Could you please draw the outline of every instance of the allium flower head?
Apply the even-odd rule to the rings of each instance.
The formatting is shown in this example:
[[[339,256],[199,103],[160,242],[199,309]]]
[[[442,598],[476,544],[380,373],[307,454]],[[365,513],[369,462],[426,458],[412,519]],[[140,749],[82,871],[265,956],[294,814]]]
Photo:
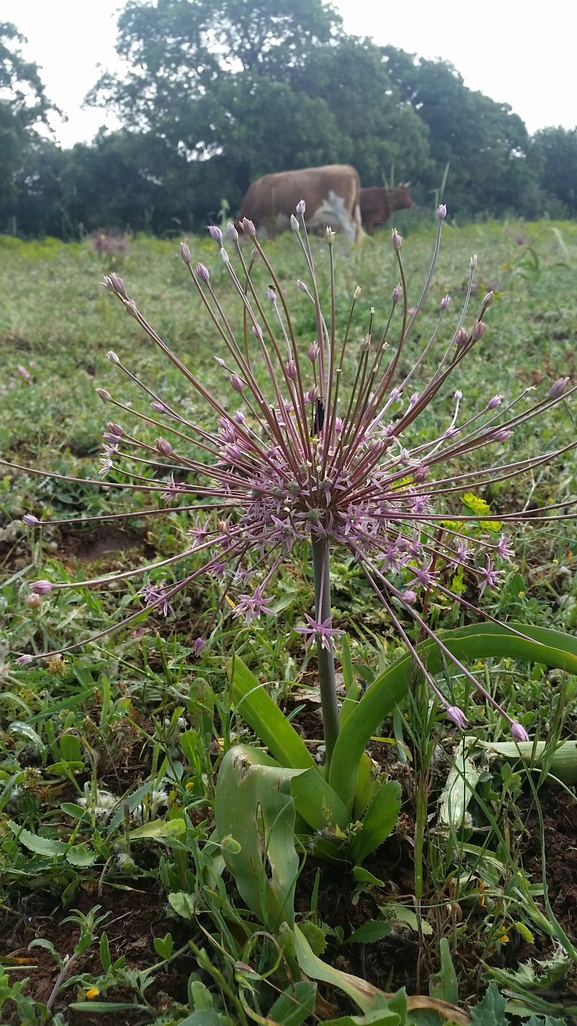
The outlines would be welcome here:
[[[502,561],[511,557],[504,538],[496,546],[483,514],[454,514],[459,492],[472,492],[543,463],[542,456],[507,463],[502,447],[515,428],[560,400],[560,387],[528,409],[493,398],[470,411],[460,378],[449,380],[488,328],[479,316],[490,306],[486,296],[469,333],[462,326],[473,291],[476,257],[471,261],[465,307],[453,315],[448,296],[436,307],[438,322],[430,338],[421,344],[412,329],[427,299],[446,211],[441,204],[432,264],[425,290],[409,311],[400,236],[394,229],[391,240],[398,265],[388,315],[379,326],[373,309],[369,323],[356,322],[357,289],[351,297],[350,314],[342,336],[320,307],[316,270],[304,220],[293,241],[301,250],[307,281],[295,283],[293,292],[279,280],[250,220],[241,222],[265,268],[267,285],[254,281],[235,233],[226,232],[233,252],[227,253],[220,229],[210,228],[239,308],[229,307],[217,296],[207,267],[184,257],[192,283],[212,319],[214,355],[229,374],[230,404],[221,402],[203,382],[194,364],[185,365],[158,336],[114,274],[104,284],[136,318],[144,333],[181,372],[204,413],[193,423],[173,409],[153,447],[133,429],[109,430],[112,445],[128,444],[128,453],[115,452],[115,473],[121,475],[124,459],[153,467],[156,479],[146,478],[148,491],[175,498],[199,505],[198,519],[191,517],[191,543],[186,550],[143,570],[184,562],[192,552],[202,553],[205,561],[170,587],[146,585],[141,594],[148,608],[168,613],[173,595],[206,573],[221,581],[238,617],[250,621],[273,612],[275,575],[301,541],[311,546],[315,585],[314,612],[298,630],[325,657],[342,631],[333,627],[330,594],[330,552],[344,549],[364,573],[374,593],[452,720],[462,728],[466,715],[444,699],[410,641],[413,626],[422,638],[432,638],[486,696],[481,684],[444,648],[422,613],[427,593],[433,591],[454,603],[463,600],[450,589],[454,567],[465,568],[478,593],[500,586]],[[146,413],[125,406],[108,391],[97,389],[102,400],[122,407],[123,415],[150,422],[150,400],[157,412],[164,405],[153,389],[143,385]],[[313,303],[316,340],[297,334],[290,308]],[[37,595],[73,585],[37,581],[31,588]],[[420,428],[421,414],[438,404],[436,420],[428,414]],[[329,258],[332,263],[339,255],[330,241]],[[138,381],[120,362],[116,370]],[[465,540],[462,530],[473,525],[475,529]],[[470,460],[481,449],[483,462]],[[108,578],[98,578],[83,585],[107,582]],[[563,402],[575,388],[562,390]],[[305,214],[302,200],[295,214]],[[164,468],[167,480],[157,480]]]

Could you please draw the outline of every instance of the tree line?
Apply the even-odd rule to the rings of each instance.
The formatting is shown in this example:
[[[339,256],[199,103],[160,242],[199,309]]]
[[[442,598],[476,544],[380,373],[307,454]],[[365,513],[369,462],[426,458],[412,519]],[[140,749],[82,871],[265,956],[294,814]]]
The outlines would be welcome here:
[[[14,25],[0,22],[0,231],[27,236],[50,235],[71,240],[98,229],[144,230],[160,235],[197,231],[228,208],[234,216],[251,181],[265,173],[330,163],[352,163],[359,171],[363,185],[381,185],[410,180],[412,196],[420,206],[432,207],[444,192],[453,216],[462,220],[485,216],[574,217],[577,212],[577,129],[545,128],[530,136],[522,119],[509,107],[465,86],[460,73],[447,61],[419,59],[405,51],[346,34],[336,10],[318,0],[129,0],[119,16],[117,49],[125,68],[117,75],[104,74],[90,92],[87,103],[116,110],[123,126],[119,131],[100,130],[93,142],[62,150],[43,130],[54,107],[47,96],[36,65],[21,57],[22,38]]]

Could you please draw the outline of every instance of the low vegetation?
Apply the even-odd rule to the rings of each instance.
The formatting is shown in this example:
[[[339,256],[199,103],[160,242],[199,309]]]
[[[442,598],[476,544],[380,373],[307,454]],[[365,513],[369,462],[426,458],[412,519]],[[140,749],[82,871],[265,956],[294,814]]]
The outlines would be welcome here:
[[[448,224],[423,309],[418,310],[438,220],[409,210],[398,217],[403,271],[388,232],[351,249],[344,240],[310,240],[320,303],[341,341],[353,306],[350,352],[343,361],[343,394],[349,394],[367,332],[378,346],[400,275],[388,360],[403,339],[393,384],[412,379],[391,409],[391,424],[406,418],[409,393],[422,394],[456,330],[474,276],[462,358],[410,430],[410,450],[443,445],[457,405],[460,425],[501,394],[520,418],[514,431],[460,456],[437,528],[422,527],[436,563],[422,590],[414,582],[421,550],[388,575],[394,588],[380,601],[361,553],[333,546],[329,563],[311,560],[308,538],[294,536],[270,583],[256,535],[243,555],[251,575],[223,578],[216,556],[190,544],[198,507],[219,501],[212,541],[227,544],[240,515],[226,508],[254,483],[234,450],[211,476],[211,461],[221,456],[222,414],[241,407],[247,392],[272,387],[261,361],[241,382],[203,295],[213,288],[242,346],[256,343],[239,300],[246,278],[235,283],[213,237],[187,239],[184,246],[144,237],[86,238],[81,244],[0,238],[1,345],[4,357],[0,419],[2,588],[0,727],[0,1009],[6,1024],[123,1022],[191,1026],[246,1023],[441,1024],[560,1026],[577,1015],[577,956],[571,922],[577,876],[574,846],[577,694],[574,396],[576,226],[567,222],[493,222],[461,229]],[[255,302],[288,328],[277,380],[289,388],[296,350],[303,361],[321,330],[315,305],[294,282],[306,278],[306,245],[289,233],[266,247],[251,269]],[[442,531],[474,550],[501,548],[495,578],[483,558],[455,564],[443,548]],[[142,316],[203,385],[210,405],[142,329]],[[301,443],[320,451],[319,394],[311,394]],[[169,408],[195,428],[192,441],[174,460]],[[116,452],[140,456],[131,489]],[[246,594],[261,586],[266,615],[256,616]],[[338,699],[336,732],[318,680]],[[414,456],[394,494],[416,487]],[[252,250],[225,243],[237,271]],[[438,341],[426,350],[447,294]],[[420,314],[411,335],[402,335],[415,310]],[[523,475],[501,469],[524,460]],[[446,645],[439,656],[426,630]],[[330,424],[331,391],[321,397]],[[422,663],[405,657],[407,643]],[[161,498],[172,487],[178,503]],[[513,635],[495,621],[517,625]]]

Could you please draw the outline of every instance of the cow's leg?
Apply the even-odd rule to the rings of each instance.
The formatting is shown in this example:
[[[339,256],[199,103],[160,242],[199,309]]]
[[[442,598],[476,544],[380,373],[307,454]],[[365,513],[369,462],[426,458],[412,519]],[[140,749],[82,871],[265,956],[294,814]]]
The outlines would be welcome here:
[[[360,242],[363,236],[362,220],[361,215],[360,206],[357,202],[354,209],[355,233],[356,237],[355,238],[356,243]]]
[[[342,219],[343,228],[347,237],[352,245],[358,241],[358,229],[354,220],[349,217]]]

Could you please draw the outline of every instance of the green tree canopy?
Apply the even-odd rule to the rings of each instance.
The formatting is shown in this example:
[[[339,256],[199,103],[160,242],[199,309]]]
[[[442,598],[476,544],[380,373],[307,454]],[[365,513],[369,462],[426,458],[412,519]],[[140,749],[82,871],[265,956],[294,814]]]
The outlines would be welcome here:
[[[542,187],[564,205],[572,218],[577,212],[577,128],[567,130],[561,127],[549,127],[535,133],[533,144],[542,164],[541,179]]]
[[[42,123],[46,124],[48,110],[55,109],[46,97],[36,64],[26,61],[20,52],[20,46],[26,41],[13,24],[0,22],[0,203],[3,214],[8,211],[10,203],[16,196],[14,175],[20,166],[27,148],[36,136],[36,128]]]
[[[523,122],[507,103],[497,103],[482,93],[468,89],[458,71],[447,61],[417,59],[414,55],[388,46],[382,49],[389,73],[405,102],[410,104],[429,129],[432,165],[426,172],[430,190],[440,186],[445,167],[449,164],[448,188],[451,210],[468,214],[489,211],[497,213],[518,209],[525,189],[530,189],[533,183],[533,169],[527,159],[529,148],[529,135]]]
[[[339,142],[339,160],[352,162],[359,172],[363,185],[381,185],[393,175],[397,180],[422,176],[429,164],[428,128],[409,104],[401,102],[400,92],[393,83],[379,48],[370,41],[354,37],[342,37],[331,45],[313,51],[299,67],[289,70],[289,82],[301,94],[322,98],[330,109],[337,127]]]
[[[113,104],[129,128],[158,134],[176,152],[187,159],[200,196],[206,194],[205,181],[217,166],[232,211],[237,209],[251,181],[268,172],[338,162],[354,162],[366,184],[381,183],[394,167],[405,178],[424,167],[428,159],[427,128],[409,104],[400,104],[397,90],[393,87],[379,49],[369,42],[344,35],[337,12],[321,0],[157,0],[130,0],[119,18],[118,52],[127,60],[128,70],[124,76],[103,76],[88,98],[90,103]],[[207,215],[197,207],[196,216],[202,222]]]
[[[157,0],[129,0],[118,20],[118,53],[128,62],[125,76],[103,75],[89,95],[89,102],[101,105],[113,104],[128,126],[154,129],[171,141],[196,148],[195,132],[197,120],[191,113],[196,104],[225,79],[242,71],[253,80],[266,77],[282,82],[288,66],[298,66],[316,46],[325,45],[340,31],[341,21],[335,11],[321,0]]]

